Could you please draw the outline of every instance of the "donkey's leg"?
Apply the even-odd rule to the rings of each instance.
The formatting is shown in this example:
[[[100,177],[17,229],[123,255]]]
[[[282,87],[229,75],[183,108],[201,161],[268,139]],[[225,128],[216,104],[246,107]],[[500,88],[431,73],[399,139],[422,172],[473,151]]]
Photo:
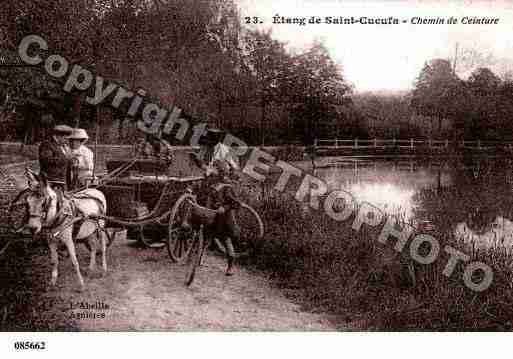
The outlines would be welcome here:
[[[48,244],[49,244],[50,255],[51,259],[52,268],[51,275],[51,279],[50,283],[52,286],[56,285],[58,275],[58,271],[59,257],[57,246],[58,246],[58,242],[54,239],[50,239]]]
[[[89,269],[92,273],[95,270],[96,266],[97,243],[97,237],[96,233],[92,233],[87,239],[88,242],[90,247],[90,260]]]
[[[103,228],[98,230],[98,234],[99,236],[102,254],[102,268],[105,273],[107,272],[107,262],[106,258],[107,246],[107,240],[108,242],[107,234]]]
[[[65,244],[69,252],[71,261],[75,269],[78,279],[80,286],[80,290],[84,290],[84,281],[80,271],[79,264],[76,255],[75,247],[74,243],[72,239],[72,235],[71,230],[62,233],[62,240]]]

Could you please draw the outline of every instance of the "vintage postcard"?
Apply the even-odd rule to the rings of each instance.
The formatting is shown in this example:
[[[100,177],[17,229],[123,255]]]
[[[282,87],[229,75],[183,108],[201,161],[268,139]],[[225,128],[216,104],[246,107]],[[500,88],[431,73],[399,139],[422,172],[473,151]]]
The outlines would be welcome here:
[[[50,352],[52,339],[37,338],[38,333],[99,332],[137,333],[228,332],[338,332],[343,339],[353,332],[511,332],[513,326],[513,3],[509,1],[170,0],[18,0],[0,4],[0,331],[10,336],[1,352]]]

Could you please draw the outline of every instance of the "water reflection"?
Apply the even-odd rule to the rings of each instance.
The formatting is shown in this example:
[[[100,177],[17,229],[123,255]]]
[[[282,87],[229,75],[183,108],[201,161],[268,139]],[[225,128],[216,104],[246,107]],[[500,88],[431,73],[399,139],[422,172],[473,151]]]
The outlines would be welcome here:
[[[326,180],[330,189],[343,189],[352,193],[358,201],[366,201],[380,208],[386,212],[416,225],[423,224],[441,231],[450,231],[463,241],[482,248],[489,248],[506,245],[513,246],[513,192],[513,160],[504,158],[480,157],[470,157],[440,161],[418,159],[385,161],[379,160],[338,159],[333,166],[327,166],[317,170],[317,175]]]
[[[437,161],[430,161],[424,162],[416,159],[389,161],[382,160],[338,159],[333,166],[328,166],[318,169],[316,173],[327,182],[329,189],[343,189],[352,193],[359,202],[365,201],[370,203],[390,214],[400,215],[408,220],[413,219],[416,205],[415,196],[418,192],[426,188],[433,188],[438,189],[452,184],[448,163]]]

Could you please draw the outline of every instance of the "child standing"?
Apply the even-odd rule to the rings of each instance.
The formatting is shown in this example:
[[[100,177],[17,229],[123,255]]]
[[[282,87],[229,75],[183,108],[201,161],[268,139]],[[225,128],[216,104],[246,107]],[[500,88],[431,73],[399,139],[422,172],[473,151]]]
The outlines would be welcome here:
[[[214,171],[211,176],[212,183],[209,187],[209,195],[207,201],[207,207],[217,211],[217,215],[214,223],[206,228],[207,235],[223,240],[225,245],[227,258],[227,266],[226,275],[230,276],[234,274],[233,266],[235,258],[235,253],[232,241],[240,241],[240,228],[236,221],[235,213],[240,207],[240,202],[235,193],[229,177],[231,170],[230,164],[223,160],[214,160],[213,165]]]

